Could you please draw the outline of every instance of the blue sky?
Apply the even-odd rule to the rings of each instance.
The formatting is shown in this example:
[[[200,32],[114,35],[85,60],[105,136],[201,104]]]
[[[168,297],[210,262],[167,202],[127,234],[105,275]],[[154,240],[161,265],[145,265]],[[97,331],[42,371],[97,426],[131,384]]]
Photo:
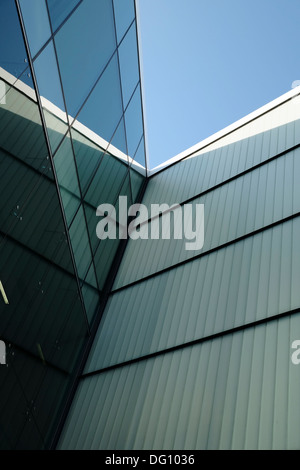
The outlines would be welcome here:
[[[300,0],[138,0],[139,5],[144,97],[148,153],[151,169],[156,166],[281,95],[291,89],[293,81],[300,79],[299,53],[300,35]]]

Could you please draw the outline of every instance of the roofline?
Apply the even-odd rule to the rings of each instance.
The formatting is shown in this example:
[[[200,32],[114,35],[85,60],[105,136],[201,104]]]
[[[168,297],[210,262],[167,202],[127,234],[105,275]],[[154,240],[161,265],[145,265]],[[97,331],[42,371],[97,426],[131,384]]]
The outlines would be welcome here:
[[[300,85],[291,90],[254,111],[242,118],[236,121],[232,124],[213,134],[210,137],[206,138],[193,146],[182,152],[156,167],[148,171],[149,176],[152,177],[186,158],[191,156],[195,153],[200,151],[219,140],[251,122],[281,105],[298,95],[300,95]]]

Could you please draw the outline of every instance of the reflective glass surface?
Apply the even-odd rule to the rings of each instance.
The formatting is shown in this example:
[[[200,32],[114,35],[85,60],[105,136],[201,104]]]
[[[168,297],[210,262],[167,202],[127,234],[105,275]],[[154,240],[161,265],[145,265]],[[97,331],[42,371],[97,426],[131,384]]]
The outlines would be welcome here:
[[[109,154],[105,154],[101,163],[89,187],[85,196],[85,201],[89,203],[92,206],[96,208],[99,204],[104,203],[114,204],[118,193],[127,172],[127,164]]]
[[[144,178],[143,174],[142,174],[131,167],[130,172],[131,185],[132,193],[132,197],[133,201],[136,201],[138,197],[140,190],[145,178]]]
[[[58,28],[68,15],[79,2],[79,0],[47,0],[52,27],[53,31],[54,31]]]
[[[120,83],[118,71],[118,60],[116,53],[108,65],[96,86],[80,113],[77,119],[79,122],[94,132],[104,140],[103,146],[106,148],[122,116],[122,104]]]
[[[31,76],[28,66],[28,60],[21,30],[19,23],[17,11],[14,1],[6,0],[2,0],[0,3],[0,38],[1,44],[0,67],[11,74],[16,78],[20,77],[22,81],[33,87]]]
[[[143,137],[140,142],[136,151],[134,155],[134,162],[133,160],[132,165],[133,167],[137,166],[137,168],[138,172],[140,168],[139,165],[145,169],[146,168],[145,157],[145,148],[144,137]],[[145,172],[146,171],[142,172],[145,176]]]
[[[24,21],[27,35],[31,54],[33,58],[39,50],[45,43],[49,38],[51,34],[47,9],[46,5],[45,0],[18,0],[22,11],[23,21]]]
[[[135,17],[134,0],[113,0],[115,16],[116,29],[118,42],[120,42],[126,31]]]
[[[80,207],[69,229],[70,237],[75,259],[79,277],[81,280],[85,279],[87,272],[92,262],[91,253],[89,245],[88,233],[87,233],[84,215],[84,211],[82,207]]]
[[[83,193],[85,193],[88,185],[90,183],[97,168],[100,164],[102,160],[103,156],[103,150],[80,132],[73,128],[71,132],[72,136],[73,145],[78,172],[81,188]]]
[[[100,240],[96,233],[97,222],[96,209],[102,203],[113,203],[118,214],[119,195],[127,195],[129,206],[137,196],[142,182],[142,167],[138,163],[143,160],[138,145],[143,134],[141,116],[138,102],[140,95],[138,89],[124,114],[124,108],[139,80],[134,26],[124,35],[134,18],[134,0],[20,0],[26,36],[29,42],[31,57],[27,57],[19,19],[14,0],[0,0],[0,40],[4,45],[0,57],[0,277],[10,303],[6,305],[0,295],[0,339],[7,344],[7,367],[0,365],[0,378],[3,385],[0,391],[0,449],[34,449],[50,447],[77,373],[77,369],[103,294],[103,289],[115,268],[114,263],[120,244],[120,240]],[[32,60],[38,89],[34,88],[29,66]],[[51,37],[47,6],[55,37]],[[124,37],[118,53],[116,36],[120,39]],[[70,128],[67,113],[75,118]],[[128,159],[128,148],[130,156],[138,158],[134,163]]]
[[[0,298],[0,336],[7,346],[7,367],[1,365],[0,372],[2,386],[0,392],[0,448],[13,449],[35,449],[48,447],[61,413],[60,407],[65,393],[73,379],[72,375],[88,333],[86,316],[78,297],[79,293],[66,236],[65,229],[38,107],[34,100],[14,88],[9,88],[5,105],[0,105],[0,215],[0,266],[1,280],[9,301],[8,306]]]
[[[50,103],[58,107],[60,110],[65,111],[62,93],[60,84],[55,55],[53,44],[52,40],[37,58],[34,62],[34,67],[40,96],[47,99]]]
[[[97,289],[91,285],[95,283],[94,267],[92,265],[91,268],[92,275],[88,272],[86,279],[82,284],[81,288],[84,301],[86,308],[89,323],[91,323],[94,317],[95,312],[96,312],[99,301],[100,295],[98,289]],[[91,282],[91,275],[93,283]]]
[[[73,153],[69,136],[67,136],[55,155],[54,159],[54,163],[62,198],[66,217],[69,226],[72,221],[74,216],[80,204],[80,194]]]
[[[98,247],[96,251],[94,256],[96,273],[99,284],[100,289],[102,289],[104,285],[113,262],[120,244],[119,236],[115,239],[106,239],[99,241]],[[132,204],[129,174],[127,173],[123,181],[122,186],[114,201],[114,205],[116,208],[117,221],[119,222],[118,210],[119,206],[118,202],[119,200],[119,196],[127,196],[127,201],[128,207]],[[119,234],[119,230],[123,228],[118,223],[117,228],[117,234]],[[96,218],[96,224],[99,220],[99,218]],[[92,227],[95,231],[96,226]]]
[[[138,86],[131,100],[125,113],[125,120],[127,139],[128,151],[128,155],[133,158],[140,140],[142,136],[143,132],[143,125],[142,116],[141,101],[140,86]]]
[[[119,159],[120,157],[124,162],[128,162],[127,149],[126,135],[124,118],[122,118],[118,125],[117,129],[115,131],[110,143],[109,147],[107,148],[108,152],[114,155],[119,155]]]
[[[57,64],[54,51],[53,42],[51,41],[37,58],[34,62],[34,66],[37,83],[44,111],[44,115],[48,131],[52,152],[54,153],[59,143],[62,139],[67,130],[67,118],[62,93],[57,67]]]
[[[136,29],[135,23],[133,23],[119,47],[119,57],[121,78],[123,98],[124,108],[125,109],[132,94],[139,80],[139,68],[137,48]]]
[[[113,25],[113,12],[111,0],[84,0],[79,6],[68,20],[58,32],[55,37],[59,63],[68,113],[74,117],[104,68],[108,60],[114,52],[116,46],[115,33]]]

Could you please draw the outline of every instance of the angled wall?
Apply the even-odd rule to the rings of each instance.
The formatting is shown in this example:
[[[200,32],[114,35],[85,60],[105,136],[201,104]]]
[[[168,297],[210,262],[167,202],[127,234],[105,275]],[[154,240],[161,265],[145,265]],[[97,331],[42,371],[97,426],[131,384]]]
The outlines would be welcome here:
[[[167,168],[150,178],[143,201],[149,207],[153,203],[205,204],[205,243],[200,251],[186,251],[183,240],[129,240],[111,293],[62,435],[58,448],[67,449],[293,449],[300,447],[298,396],[300,391],[299,370],[291,361],[291,343],[300,337],[300,250],[298,241],[300,234],[300,193],[298,179],[300,168],[300,113],[299,98],[288,94],[280,99],[280,104],[185,159]]]
[[[119,240],[99,240],[96,235],[96,207],[103,202],[116,205],[119,195],[126,195],[131,203],[136,201],[145,178],[145,153],[135,9],[134,0],[2,0],[0,4],[0,39],[2,47],[0,62],[0,279],[1,283],[0,306],[0,338],[6,349],[5,365],[1,354],[0,379],[0,449],[48,449],[54,445],[55,437],[93,331],[101,315],[101,305],[107,295],[107,281],[119,249]]]

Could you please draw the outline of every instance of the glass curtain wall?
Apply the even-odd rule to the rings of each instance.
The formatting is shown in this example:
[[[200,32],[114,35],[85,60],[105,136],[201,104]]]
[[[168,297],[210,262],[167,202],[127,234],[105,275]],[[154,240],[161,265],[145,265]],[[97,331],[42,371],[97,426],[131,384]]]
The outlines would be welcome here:
[[[0,299],[0,338],[6,345],[6,364],[1,364],[0,419],[0,449],[30,449],[49,448],[85,346],[88,340],[110,269],[119,246],[119,240],[99,240],[96,235],[96,207],[103,202],[117,205],[120,194],[128,196],[128,205],[136,201],[146,174],[143,125],[134,0],[3,0],[0,4],[0,41],[5,45],[0,56],[0,276],[2,289]]]

